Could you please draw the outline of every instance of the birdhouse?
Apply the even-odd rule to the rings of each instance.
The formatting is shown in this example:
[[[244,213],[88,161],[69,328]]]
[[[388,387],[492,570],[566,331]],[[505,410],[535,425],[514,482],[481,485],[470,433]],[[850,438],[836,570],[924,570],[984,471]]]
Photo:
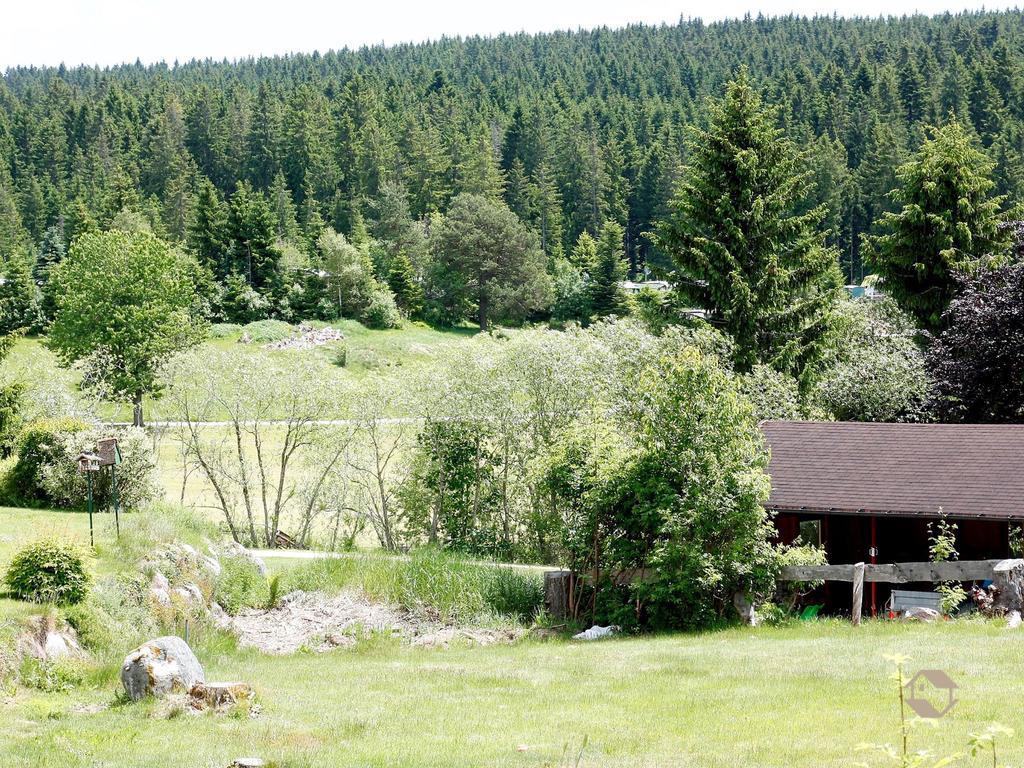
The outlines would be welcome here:
[[[122,458],[117,439],[115,438],[102,438],[97,443],[97,453],[99,457],[100,465],[104,466],[121,465]]]
[[[86,452],[81,454],[78,458],[78,468],[80,472],[86,473],[99,471],[101,467],[101,461],[99,456],[93,453]]]

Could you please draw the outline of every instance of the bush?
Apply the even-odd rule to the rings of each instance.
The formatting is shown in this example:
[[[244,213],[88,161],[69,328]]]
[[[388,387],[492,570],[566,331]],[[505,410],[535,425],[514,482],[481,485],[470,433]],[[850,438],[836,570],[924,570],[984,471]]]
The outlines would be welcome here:
[[[242,332],[242,326],[237,324],[229,323],[218,323],[210,326],[208,333],[211,339],[218,339],[229,338],[238,335]]]
[[[39,603],[75,604],[81,602],[87,594],[90,580],[83,551],[73,543],[49,539],[43,539],[28,545],[20,550],[12,560],[5,577],[5,581],[11,593],[21,599]]]
[[[291,336],[293,332],[292,326],[285,322],[278,320],[260,320],[246,324],[243,329],[244,334],[254,343],[268,343],[285,339]]]
[[[48,500],[41,484],[45,468],[64,459],[63,446],[64,436],[77,434],[88,430],[89,426],[85,421],[69,418],[41,420],[29,423],[21,432],[16,443],[17,461],[8,474],[5,481],[5,494],[12,503],[42,502]]]
[[[362,315],[362,322],[370,328],[383,329],[396,328],[401,327],[402,317],[392,293],[387,288],[377,286],[369,295],[369,302]]]
[[[94,450],[99,438],[116,436],[123,461],[116,468],[117,489],[119,504],[122,510],[133,510],[158,497],[156,466],[148,437],[143,429],[132,427],[113,430],[95,427],[86,431],[67,434],[61,438],[60,445],[62,453],[54,455],[52,462],[43,466],[40,475],[40,487],[46,499],[57,507],[73,509],[86,507],[88,499],[88,480],[77,468],[76,458],[83,452]],[[105,469],[94,476],[94,501],[97,508],[112,507],[111,473]]]
[[[248,607],[266,607],[270,598],[270,588],[267,580],[252,561],[243,557],[226,557],[221,560],[222,571],[216,585],[214,598],[228,613],[233,615]]]

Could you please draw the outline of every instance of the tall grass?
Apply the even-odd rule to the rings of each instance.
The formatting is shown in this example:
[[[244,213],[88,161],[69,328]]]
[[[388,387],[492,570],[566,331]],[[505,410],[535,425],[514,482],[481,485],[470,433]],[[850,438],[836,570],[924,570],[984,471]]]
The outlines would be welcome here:
[[[346,557],[311,561],[282,573],[280,589],[282,593],[295,590],[337,592],[346,589],[358,589],[371,599],[391,603],[453,623],[476,623],[497,620],[530,621],[543,605],[543,582],[540,574],[467,561],[456,555],[432,548],[416,550],[408,559],[380,554],[356,554]]]

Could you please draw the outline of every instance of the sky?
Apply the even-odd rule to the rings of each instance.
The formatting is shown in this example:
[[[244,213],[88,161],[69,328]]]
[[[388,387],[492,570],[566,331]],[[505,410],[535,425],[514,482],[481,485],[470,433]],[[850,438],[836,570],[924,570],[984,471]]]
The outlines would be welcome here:
[[[442,37],[622,26],[632,23],[675,23],[681,18],[702,18],[707,21],[760,13],[770,16],[790,13],[874,16],[1015,7],[1020,0],[840,0],[488,0],[349,0],[276,0],[36,0],[32,2],[6,0],[0,7],[0,71],[18,65],[108,65],[139,60],[145,63],[184,61],[194,58],[234,59],[252,56],[319,51],[384,43],[418,42]]]

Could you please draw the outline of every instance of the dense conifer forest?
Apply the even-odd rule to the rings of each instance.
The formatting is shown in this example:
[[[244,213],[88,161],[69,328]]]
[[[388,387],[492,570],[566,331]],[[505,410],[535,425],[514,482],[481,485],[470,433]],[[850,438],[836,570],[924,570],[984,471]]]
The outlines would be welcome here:
[[[173,65],[10,69],[0,81],[0,250],[6,262],[19,255],[40,285],[78,233],[126,218],[192,250],[231,291],[232,274],[264,294],[281,264],[306,269],[326,224],[357,245],[370,239],[386,246],[374,258],[380,283],[408,284],[432,216],[445,212],[456,195],[465,192],[503,201],[536,234],[547,257],[570,254],[584,230],[598,239],[608,221],[621,225],[630,274],[657,273],[671,263],[647,235],[664,216],[684,162],[688,127],[707,123],[706,97],[718,95],[743,64],[764,102],[777,110],[778,126],[804,150],[812,174],[804,206],[827,205],[826,227],[848,282],[862,279],[861,237],[893,203],[885,196],[896,185],[894,170],[920,146],[927,126],[957,117],[995,164],[996,191],[1015,201],[1024,198],[1024,16],[1013,11],[893,19],[753,18],[710,24],[685,20],[678,25],[476,38],[227,62],[195,61]]]

